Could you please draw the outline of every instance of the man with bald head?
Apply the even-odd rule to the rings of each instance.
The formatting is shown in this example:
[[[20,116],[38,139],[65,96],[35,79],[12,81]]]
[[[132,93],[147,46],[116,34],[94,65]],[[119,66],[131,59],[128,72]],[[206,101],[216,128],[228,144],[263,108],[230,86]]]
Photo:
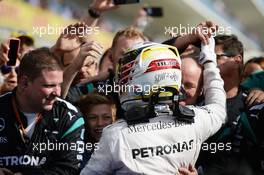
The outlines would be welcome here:
[[[183,101],[180,102],[180,104],[185,105],[191,105],[199,103],[199,98],[202,94],[202,68],[194,59],[190,57],[185,57],[187,58],[182,59],[182,84],[184,85],[184,89],[186,97]]]
[[[203,78],[202,73],[202,68],[197,61],[197,56],[198,58],[200,52],[198,48],[190,44],[183,54],[181,54],[182,62],[182,84],[184,88],[183,90],[185,94],[185,98],[179,103],[182,105],[198,105],[201,103],[202,97],[202,82]]]

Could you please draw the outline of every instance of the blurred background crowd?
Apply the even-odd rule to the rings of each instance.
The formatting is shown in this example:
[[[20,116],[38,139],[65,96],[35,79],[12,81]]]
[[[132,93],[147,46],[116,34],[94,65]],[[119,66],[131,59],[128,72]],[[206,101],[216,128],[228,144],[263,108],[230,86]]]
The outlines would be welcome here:
[[[107,31],[98,37],[105,45],[109,46],[114,33],[123,27],[134,23],[136,18],[140,17],[140,8],[144,5],[162,7],[164,12],[163,17],[155,18],[148,21],[148,25],[144,27],[146,36],[155,36],[155,41],[160,42],[170,37],[167,33],[165,36],[165,27],[172,27],[181,25],[187,27],[188,25],[193,27],[201,21],[210,20],[221,26],[231,28],[231,32],[236,34],[245,45],[245,61],[250,57],[263,52],[264,44],[264,36],[262,30],[264,23],[264,0],[201,0],[145,0],[137,4],[125,5],[116,10],[108,12],[101,17],[98,24],[102,31]],[[66,26],[74,21],[84,20],[87,16],[87,8],[92,0],[77,0],[75,1],[67,0],[2,0],[0,8],[1,19],[0,20],[0,42],[6,39],[11,35],[16,35],[19,33],[24,33],[32,36],[36,41],[36,46],[51,45],[55,41],[58,34],[51,36],[44,36],[40,38],[38,35],[34,36],[32,27],[52,25],[62,26]],[[22,16],[17,14],[24,14]]]
[[[63,81],[58,84],[45,100],[60,97],[76,105],[84,115],[86,128],[89,132],[84,141],[94,144],[93,150],[100,138],[104,127],[121,118],[119,99],[111,93],[110,97],[95,93],[107,85],[113,85],[113,78],[116,66],[124,55],[127,49],[145,41],[151,41],[166,44],[177,47],[182,60],[181,70],[182,80],[178,89],[184,99],[179,104],[183,106],[188,105],[200,106],[205,104],[203,80],[203,65],[199,61],[201,49],[201,42],[206,43],[209,35],[198,33],[191,33],[203,27],[210,30],[216,30],[215,23],[225,31],[217,31],[219,35],[215,37],[215,47],[211,53],[214,57],[214,63],[220,70],[220,74],[224,82],[224,87],[227,97],[227,114],[228,122],[219,131],[223,143],[236,142],[237,135],[244,136],[239,127],[243,127],[243,122],[239,117],[245,114],[249,120],[256,135],[260,141],[255,145],[246,139],[237,145],[251,165],[253,158],[247,159],[253,145],[260,149],[264,153],[263,149],[264,137],[260,129],[262,128],[264,105],[263,77],[264,63],[264,37],[263,33],[264,21],[264,0],[143,0],[139,3],[114,6],[107,4],[105,9],[96,3],[110,2],[110,0],[0,0],[0,41],[1,45],[0,60],[1,69],[0,80],[0,95],[11,91],[16,92],[23,84],[19,81],[18,68],[23,56],[34,49],[38,52],[52,52],[62,67],[63,75]],[[16,63],[8,66],[8,42],[10,38],[18,38],[20,43]],[[61,27],[70,30],[87,28],[91,30],[87,36],[82,37],[80,31],[74,34],[62,33]],[[204,174],[199,170],[199,166],[208,165],[209,169],[213,167],[207,159],[206,153],[202,153],[196,167],[200,174]],[[238,120],[242,122],[236,131],[229,134],[227,139],[221,135],[226,129],[230,130]],[[216,162],[222,158],[227,158],[230,154],[229,150],[219,153],[219,158],[214,154],[210,154]],[[82,169],[90,158],[92,153],[86,151],[82,165]],[[163,10],[154,15],[147,11],[152,7],[158,7]],[[238,157],[230,157],[230,162],[240,162]],[[35,49],[41,47],[48,47],[50,51]],[[181,27],[187,29],[188,36],[184,31],[179,31]],[[264,166],[259,169],[260,163],[256,169],[264,172]],[[263,155],[260,159],[258,163],[263,162]],[[235,169],[243,164],[238,164]],[[232,156],[237,154],[232,152]],[[258,155],[255,151],[253,155]]]

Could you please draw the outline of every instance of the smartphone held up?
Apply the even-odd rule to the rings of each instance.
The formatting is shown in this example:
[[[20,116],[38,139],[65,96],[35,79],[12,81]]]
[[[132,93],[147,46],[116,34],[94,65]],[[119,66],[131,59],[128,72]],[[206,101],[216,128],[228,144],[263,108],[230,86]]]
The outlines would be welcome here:
[[[19,46],[20,48],[20,40],[15,38],[12,38],[11,40],[10,38],[9,45],[8,57],[9,61],[8,60],[7,65],[11,66],[15,66],[16,65],[16,61],[18,56]]]
[[[131,4],[138,3],[141,1],[139,0],[113,0],[113,3],[116,5],[120,5]]]
[[[144,7],[143,9],[145,10],[148,16],[155,17],[162,17],[163,15],[163,11],[162,7]]]

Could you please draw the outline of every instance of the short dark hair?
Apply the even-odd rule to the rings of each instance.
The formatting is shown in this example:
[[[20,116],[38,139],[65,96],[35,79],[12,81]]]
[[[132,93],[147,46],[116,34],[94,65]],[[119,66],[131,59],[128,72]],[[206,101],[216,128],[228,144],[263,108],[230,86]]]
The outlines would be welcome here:
[[[26,46],[30,46],[34,47],[34,39],[31,37],[26,35],[22,35],[16,38],[20,39],[20,43],[21,45],[25,44]]]
[[[242,57],[243,58],[244,51],[242,42],[238,40],[237,36],[235,35],[217,35],[215,38],[215,44],[218,45],[222,45],[222,48],[225,53],[229,54],[234,56],[240,54]]]
[[[90,111],[92,107],[97,106],[95,105],[106,104],[112,106],[112,109],[116,108],[115,107],[115,105],[113,101],[110,97],[94,92],[95,93],[91,93],[84,96],[77,102],[77,105],[80,109],[83,114],[84,114]]]
[[[245,66],[250,63],[255,63],[261,66],[263,70],[264,68],[264,57],[260,56],[262,57],[254,57],[248,60],[245,64]]]
[[[56,70],[63,70],[63,68],[61,64],[55,54],[50,51],[49,48],[47,48],[43,47],[43,48],[36,49],[25,54],[22,59],[20,65],[19,64],[18,78],[24,75],[26,75],[30,80],[34,80],[36,77],[40,76],[41,72],[45,69],[53,71]]]

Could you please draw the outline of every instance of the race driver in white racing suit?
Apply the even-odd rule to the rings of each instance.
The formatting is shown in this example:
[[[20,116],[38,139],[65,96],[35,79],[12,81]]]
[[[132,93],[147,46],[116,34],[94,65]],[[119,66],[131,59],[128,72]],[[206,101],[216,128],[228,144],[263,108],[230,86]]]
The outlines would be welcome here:
[[[216,56],[214,52],[214,39],[211,37],[207,46],[202,44],[201,51],[201,55],[199,62],[203,65],[205,102],[205,106],[199,107],[183,107],[178,104],[179,93],[179,89],[181,85],[181,61],[177,49],[168,45],[153,43],[145,43],[138,48],[130,51],[121,59],[117,68],[116,81],[119,85],[126,88],[121,89],[119,95],[121,106],[124,111],[124,118],[109,126],[104,129],[98,148],[93,154],[88,163],[82,171],[80,175],[107,174],[122,174],[126,175],[131,174],[166,175],[177,174],[180,167],[187,167],[195,164],[201,148],[201,144],[218,130],[225,121],[226,117],[225,105],[226,97],[223,87],[223,82],[219,74],[219,70],[216,65]]]

